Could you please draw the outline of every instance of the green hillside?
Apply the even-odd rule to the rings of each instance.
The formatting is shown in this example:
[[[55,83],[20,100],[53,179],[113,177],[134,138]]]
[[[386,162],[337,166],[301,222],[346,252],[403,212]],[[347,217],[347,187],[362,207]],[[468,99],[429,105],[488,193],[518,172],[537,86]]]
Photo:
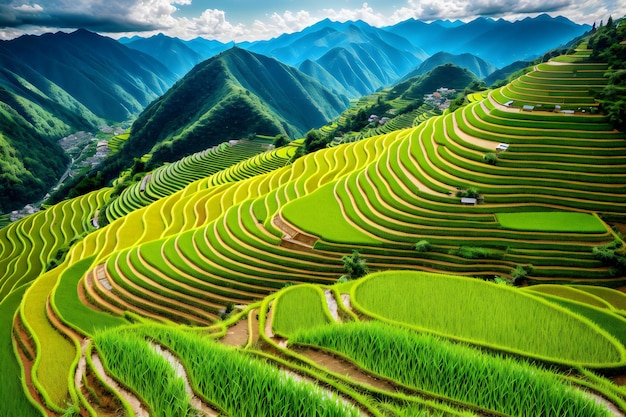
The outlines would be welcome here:
[[[208,415],[280,415],[381,416],[610,416],[607,405],[594,399],[594,394],[626,413],[626,394],[611,378],[626,373],[626,320],[623,297],[614,288],[626,285],[624,242],[612,226],[626,222],[626,133],[615,130],[589,89],[609,84],[609,65],[586,60],[591,51],[583,45],[571,55],[540,64],[503,87],[473,95],[466,106],[395,130],[295,157],[301,139],[273,150],[256,141],[225,142],[137,177],[122,176],[113,187],[60,203],[0,230],[0,322],[7,336],[1,353],[6,387],[0,394],[0,415],[143,415],[191,415],[198,409]],[[349,254],[363,258],[371,275],[351,280],[345,268]],[[155,133],[168,122],[155,103],[143,117],[153,118]],[[234,50],[230,59],[253,59]],[[394,100],[410,100],[401,93]]]
[[[238,48],[232,48],[214,58],[199,64],[161,98],[153,103],[139,116],[132,129],[126,151],[139,155],[150,152],[154,163],[175,160],[191,152],[196,152],[229,139],[247,137],[254,134],[273,136],[282,133],[292,137],[298,137],[311,128],[319,127],[338,115],[346,107],[347,102],[336,96],[317,82],[292,67],[288,67],[273,59],[254,54]]]
[[[79,131],[96,132],[100,126],[128,121],[171,86],[175,80],[174,74],[151,57],[125,47],[114,40],[82,29],[69,34],[61,32],[39,36],[24,36],[8,41],[0,42],[0,130],[1,140],[0,165],[0,213],[6,213],[42,199],[48,190],[57,183],[67,169],[69,158],[57,143],[59,139]]]
[[[445,52],[438,52],[424,61],[418,68],[403,77],[404,80],[419,75],[421,75],[438,67],[447,63],[451,63],[455,65],[466,69],[470,71],[480,79],[484,79],[496,70],[494,66],[477,56],[468,53],[456,55]]]

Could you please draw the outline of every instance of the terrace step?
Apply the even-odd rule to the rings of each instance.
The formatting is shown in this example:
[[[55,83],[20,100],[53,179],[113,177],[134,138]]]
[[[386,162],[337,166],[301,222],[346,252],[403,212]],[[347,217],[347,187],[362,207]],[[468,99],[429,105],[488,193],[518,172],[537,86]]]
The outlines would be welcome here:
[[[281,238],[289,247],[289,243],[293,243],[292,248],[297,249],[301,247],[306,247],[312,249],[314,245],[319,239],[317,236],[305,233],[289,223],[283,218],[280,213],[272,218],[273,225],[280,229],[285,235]]]
[[[18,358],[24,371],[24,383],[28,390],[26,394],[32,400],[38,404],[45,412],[47,417],[56,417],[58,414],[48,409],[44,399],[36,388],[32,378],[32,369],[34,362],[34,348],[32,347],[32,343],[22,323],[20,314],[16,314],[15,317],[13,327],[15,329],[23,329],[12,332],[13,341]],[[18,337],[20,341],[17,340]]]

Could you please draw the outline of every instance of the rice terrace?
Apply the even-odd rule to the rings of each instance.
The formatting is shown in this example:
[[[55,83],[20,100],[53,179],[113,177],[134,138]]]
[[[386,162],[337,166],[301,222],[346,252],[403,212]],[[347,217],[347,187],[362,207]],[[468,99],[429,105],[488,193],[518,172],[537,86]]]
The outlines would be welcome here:
[[[626,416],[626,170],[625,91],[626,22],[612,21],[578,39],[571,47],[528,65],[500,83],[463,93],[456,108],[441,110],[428,105],[409,107],[411,94],[390,86],[360,99],[329,124],[291,141],[260,135],[231,139],[167,163],[151,165],[152,155],[176,151],[176,140],[151,150],[107,186],[68,198],[0,228],[1,416],[291,416],[486,416]],[[392,111],[386,124],[369,122],[369,128],[336,134],[359,110],[385,102]],[[137,130],[108,141],[111,155],[121,158]],[[238,106],[257,100],[241,90],[231,97]],[[244,52],[232,47],[220,59],[244,59]],[[311,144],[327,131],[334,136],[314,150]],[[610,52],[597,52],[602,39],[612,39]],[[159,104],[152,103],[145,119],[156,120]],[[616,111],[608,101],[622,103]]]

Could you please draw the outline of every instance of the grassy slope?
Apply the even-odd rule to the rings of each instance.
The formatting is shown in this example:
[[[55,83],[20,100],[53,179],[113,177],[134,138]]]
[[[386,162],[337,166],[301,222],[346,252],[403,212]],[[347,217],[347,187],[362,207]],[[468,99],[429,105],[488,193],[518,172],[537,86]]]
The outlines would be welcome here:
[[[409,268],[444,271],[452,269],[473,275],[504,273],[518,263],[535,262],[538,253],[545,266],[542,273],[558,278],[560,274],[604,274],[605,270],[590,258],[590,247],[614,237],[602,235],[597,241],[583,236],[562,236],[552,233],[526,235],[500,231],[493,219],[494,208],[511,206],[520,211],[537,210],[542,204],[525,202],[526,196],[492,195],[495,205],[461,207],[455,197],[418,188],[419,178],[446,189],[457,183],[455,175],[463,175],[480,166],[481,146],[449,145],[450,149],[461,150],[457,158],[462,168],[442,159],[447,147],[442,128],[451,127],[441,118],[423,126],[321,151],[302,158],[292,165],[261,176],[238,181],[233,173],[228,187],[197,182],[170,198],[137,211],[92,234],[74,248],[67,263],[50,273],[43,275],[24,300],[22,312],[42,346],[43,362],[55,359],[45,353],[61,343],[62,336],[47,337],[54,329],[46,319],[43,309],[46,297],[65,268],[94,253],[99,254],[91,268],[105,262],[122,284],[139,283],[138,276],[145,275],[164,283],[166,278],[185,284],[192,295],[201,287],[222,291],[222,304],[236,296],[248,303],[258,299],[290,282],[334,282],[342,272],[340,257],[357,246],[364,251],[372,269]],[[352,227],[360,233],[379,234],[387,240],[386,249],[363,242],[356,246],[347,233],[344,244],[317,242],[314,250],[279,246],[284,232],[277,225],[275,216],[289,212],[282,209],[322,194],[335,185],[341,185],[342,201]],[[508,254],[506,259],[465,260],[446,252],[460,239],[498,246],[506,242],[521,242],[515,259]],[[40,366],[45,390],[59,389],[54,402],[62,405],[64,388],[60,382],[68,379],[67,369]],[[154,301],[159,299],[145,288],[139,290],[133,299],[118,297],[123,307],[141,315],[154,315],[155,311],[146,309],[142,296]],[[435,245],[433,252],[417,255],[412,249],[414,242],[430,227],[437,232],[429,235]],[[460,181],[461,185],[487,180],[500,169],[495,166],[492,173],[468,175]],[[608,193],[616,202],[607,199],[602,207],[620,207],[620,192]],[[571,268],[572,257],[590,261],[587,265]],[[593,213],[595,201],[583,201],[590,207],[582,209]],[[555,205],[566,206],[568,192],[565,186],[564,198]],[[287,215],[293,226],[299,226],[297,217]],[[145,259],[130,253],[145,250]],[[3,254],[10,252],[9,245],[2,245]],[[58,292],[68,291],[67,286],[58,286]],[[18,263],[6,264],[17,270]],[[65,361],[71,363],[69,350]],[[524,254],[524,244],[531,250]],[[524,140],[519,145],[528,146]]]

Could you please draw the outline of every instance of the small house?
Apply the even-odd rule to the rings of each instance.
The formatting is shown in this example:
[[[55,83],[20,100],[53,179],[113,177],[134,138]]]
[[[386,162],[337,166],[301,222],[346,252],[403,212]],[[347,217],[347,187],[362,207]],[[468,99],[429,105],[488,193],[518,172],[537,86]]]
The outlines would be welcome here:
[[[501,152],[508,150],[509,144],[503,143],[499,143],[496,148],[496,151]]]
[[[477,201],[477,199],[475,198],[466,197],[462,197],[461,200],[461,204],[466,205],[476,205]]]
[[[527,111],[531,112],[533,111],[535,106],[529,105],[524,105],[522,109],[523,111]]]

